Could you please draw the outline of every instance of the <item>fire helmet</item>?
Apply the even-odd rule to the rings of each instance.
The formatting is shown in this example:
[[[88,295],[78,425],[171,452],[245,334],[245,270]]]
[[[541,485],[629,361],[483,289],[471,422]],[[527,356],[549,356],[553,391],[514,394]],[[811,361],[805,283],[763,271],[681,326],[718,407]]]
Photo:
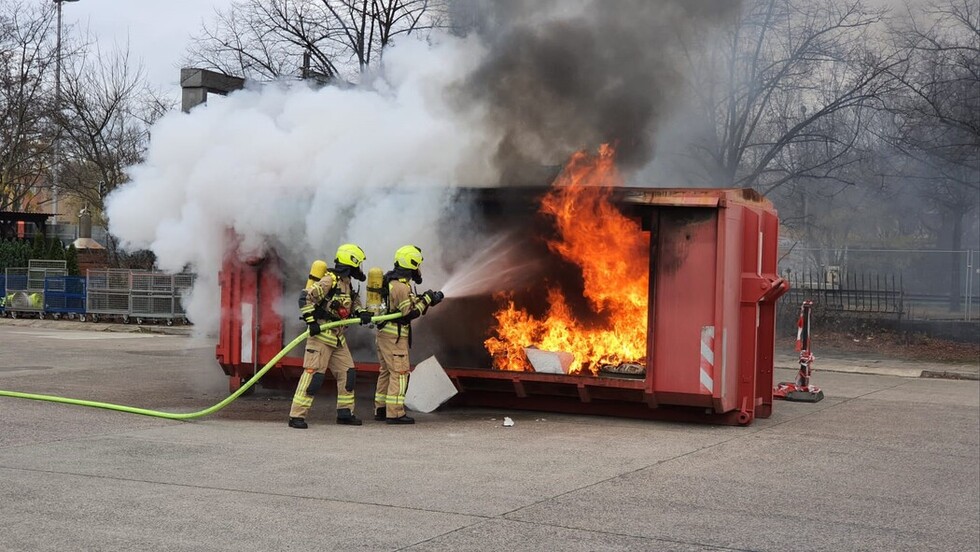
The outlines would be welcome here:
[[[413,245],[405,245],[396,250],[394,257],[395,266],[411,270],[416,270],[420,269],[423,259],[421,249]]]
[[[339,265],[348,266],[356,269],[360,268],[361,263],[366,260],[366,255],[362,248],[354,244],[348,243],[340,246],[337,251],[335,258],[335,264]]]

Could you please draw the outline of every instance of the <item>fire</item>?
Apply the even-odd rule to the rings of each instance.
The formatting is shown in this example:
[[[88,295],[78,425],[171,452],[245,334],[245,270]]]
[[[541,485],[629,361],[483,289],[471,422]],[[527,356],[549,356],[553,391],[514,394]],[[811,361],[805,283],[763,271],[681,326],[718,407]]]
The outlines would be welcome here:
[[[575,355],[569,374],[588,370],[595,374],[603,364],[617,365],[626,362],[638,362],[646,356],[646,345],[649,256],[649,232],[643,232],[637,222],[626,217],[608,201],[611,188],[622,184],[615,162],[615,150],[604,144],[595,155],[581,151],[574,154],[542,201],[540,213],[554,219],[558,237],[548,242],[550,250],[581,268],[585,297],[594,314],[587,322],[575,318],[561,289],[554,287],[548,289],[549,311],[539,319],[516,305],[511,297],[501,293],[497,298],[506,304],[494,314],[497,324],[493,336],[485,341],[485,347],[492,356],[497,369],[516,371],[532,370],[523,348],[531,346],[548,351],[564,351]]]

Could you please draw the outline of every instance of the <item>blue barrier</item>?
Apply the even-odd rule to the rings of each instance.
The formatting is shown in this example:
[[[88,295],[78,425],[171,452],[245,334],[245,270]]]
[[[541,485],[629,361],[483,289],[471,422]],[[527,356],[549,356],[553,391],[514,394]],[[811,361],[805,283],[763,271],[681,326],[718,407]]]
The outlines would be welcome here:
[[[56,276],[46,278],[44,285],[44,312],[62,314],[85,314],[86,298],[86,278],[74,276]]]

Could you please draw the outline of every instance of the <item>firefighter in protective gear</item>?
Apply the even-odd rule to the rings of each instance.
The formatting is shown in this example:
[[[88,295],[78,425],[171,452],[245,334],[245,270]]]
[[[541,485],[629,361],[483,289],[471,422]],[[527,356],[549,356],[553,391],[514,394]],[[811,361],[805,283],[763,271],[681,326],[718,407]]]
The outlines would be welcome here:
[[[378,325],[377,344],[380,366],[375,398],[376,420],[385,421],[389,424],[414,424],[414,419],[405,414],[404,402],[410,368],[409,351],[411,344],[411,321],[426,313],[428,308],[439,303],[444,297],[443,292],[429,290],[417,296],[410,283],[422,283],[421,267],[423,259],[421,250],[413,245],[406,245],[397,250],[394,257],[394,268],[385,275],[383,285],[387,298],[387,313],[401,313],[402,317]]]
[[[307,323],[309,330],[303,363],[304,371],[300,378],[291,406],[288,425],[293,428],[304,429],[308,427],[305,418],[312,405],[314,397],[324,382],[326,370],[330,370],[337,382],[337,423],[347,425],[361,425],[362,421],[354,415],[354,390],[356,371],[344,334],[346,326],[321,330],[320,326],[325,323],[350,318],[359,318],[362,324],[370,323],[371,313],[363,309],[357,293],[352,287],[351,279],[366,280],[361,265],[366,258],[362,249],[353,243],[339,246],[334,261],[335,267],[322,272],[322,278],[316,279],[317,263],[311,269],[311,283],[305,291],[305,297],[300,308],[302,318]]]

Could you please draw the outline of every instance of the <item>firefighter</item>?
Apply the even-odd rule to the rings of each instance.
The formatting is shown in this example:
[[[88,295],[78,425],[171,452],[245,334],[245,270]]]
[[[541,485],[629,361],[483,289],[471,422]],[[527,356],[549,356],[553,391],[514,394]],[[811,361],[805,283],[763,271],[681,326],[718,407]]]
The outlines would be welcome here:
[[[442,292],[429,290],[417,296],[410,283],[420,284],[422,280],[421,267],[423,259],[421,250],[412,244],[398,248],[394,256],[394,268],[385,275],[382,287],[382,295],[386,298],[387,312],[391,314],[400,312],[402,317],[378,325],[377,344],[380,366],[375,398],[375,420],[393,424],[415,424],[414,419],[405,414],[404,402],[410,366],[409,353],[412,338],[411,321],[426,313],[427,309],[439,303],[444,297]]]
[[[308,427],[305,418],[312,405],[314,397],[324,382],[326,369],[330,370],[337,382],[337,423],[347,425],[361,425],[362,421],[353,414],[355,380],[356,373],[353,360],[344,336],[345,326],[320,330],[323,323],[350,318],[359,318],[362,324],[370,323],[371,313],[362,308],[357,292],[352,289],[351,278],[364,281],[366,277],[360,266],[366,258],[364,251],[355,244],[344,244],[338,248],[334,261],[335,265],[333,269],[322,271],[322,277],[315,281],[305,291],[305,298],[301,295],[301,314],[309,329],[303,363],[304,371],[299,380],[290,411],[288,425],[292,428],[304,429]]]

